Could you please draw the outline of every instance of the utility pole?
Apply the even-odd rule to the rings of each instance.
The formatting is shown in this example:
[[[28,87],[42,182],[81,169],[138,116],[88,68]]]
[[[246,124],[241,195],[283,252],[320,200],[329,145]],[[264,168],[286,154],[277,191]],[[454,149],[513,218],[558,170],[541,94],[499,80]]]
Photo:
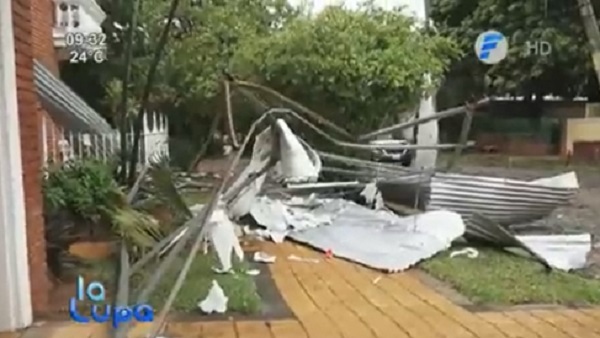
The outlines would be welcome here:
[[[597,23],[595,15],[593,6],[590,0],[577,0],[578,5],[580,12],[583,24],[591,49],[591,54],[595,72],[598,81],[600,84],[600,30]]]

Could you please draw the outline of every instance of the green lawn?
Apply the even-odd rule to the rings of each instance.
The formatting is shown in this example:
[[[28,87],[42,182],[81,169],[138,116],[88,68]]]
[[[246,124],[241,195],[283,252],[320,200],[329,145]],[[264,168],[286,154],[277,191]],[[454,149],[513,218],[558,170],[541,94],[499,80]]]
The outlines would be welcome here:
[[[468,298],[475,304],[486,305],[548,304],[575,305],[600,304],[600,280],[587,279],[575,273],[555,272],[547,273],[542,265],[527,258],[499,250],[479,248],[479,257],[472,259],[463,256],[450,258],[448,252],[443,253],[430,260],[423,262],[420,267],[434,277],[448,284]]]
[[[217,274],[212,271],[212,267],[217,266],[215,256],[198,254],[195,259],[185,281],[174,302],[173,310],[180,313],[187,313],[198,312],[198,302],[205,298],[211,286],[213,280],[217,280],[219,284],[224,290],[225,294],[229,297],[228,306],[229,311],[244,314],[254,314],[260,311],[261,300],[257,292],[255,278],[244,273],[248,268],[247,264],[243,263],[236,264],[234,274]],[[184,262],[185,257],[180,257],[173,264],[173,269],[167,272],[162,278],[160,283],[151,296],[149,303],[156,309],[161,309]],[[86,274],[91,278],[105,282],[105,285],[113,285],[116,278],[116,267],[114,261],[103,261],[99,262],[89,262],[89,266],[86,270]],[[144,283],[156,268],[156,264],[150,263],[143,271],[133,276],[130,281],[130,288],[134,293],[133,300],[143,286]],[[109,296],[114,296],[114,292],[109,292]]]
[[[255,278],[244,273],[248,268],[245,263],[237,264],[234,269],[235,273],[231,274],[218,274],[212,271],[212,266],[218,266],[212,255],[200,255],[196,257],[181,289],[174,302],[173,309],[179,312],[193,312],[198,311],[198,302],[204,299],[212,285],[212,281],[216,279],[228,298],[228,310],[244,314],[254,314],[260,311],[261,301],[256,289]],[[150,304],[157,308],[163,305],[184,263],[185,258],[181,257],[173,264],[174,268],[165,275],[150,299]],[[145,279],[152,271],[153,267],[149,267],[144,276],[134,276],[132,284],[141,277]],[[141,287],[141,283],[137,282],[138,287]]]

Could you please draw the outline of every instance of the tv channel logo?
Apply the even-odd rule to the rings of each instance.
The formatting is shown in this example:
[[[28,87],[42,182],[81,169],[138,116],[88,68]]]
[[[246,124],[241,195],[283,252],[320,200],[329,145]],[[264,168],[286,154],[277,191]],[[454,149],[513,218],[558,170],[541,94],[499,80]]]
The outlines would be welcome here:
[[[496,64],[503,60],[507,55],[509,46],[506,37],[500,32],[494,30],[490,30],[479,34],[475,42],[475,52],[479,60],[484,63],[489,65]]]
[[[93,304],[90,311],[90,317],[80,314],[77,307],[78,302],[84,301],[86,296],[91,302],[98,303],[102,303],[106,301],[105,289],[101,282],[93,281],[86,286],[83,276],[78,276],[76,286],[76,297],[71,298],[69,304],[69,313],[72,320],[79,323],[89,323],[92,319],[94,322],[101,323],[111,321],[113,327],[117,328],[119,324],[128,322],[134,319],[140,322],[152,322],[154,318],[154,310],[149,304],[139,304],[132,307],[126,306],[118,306],[114,307],[109,304]]]

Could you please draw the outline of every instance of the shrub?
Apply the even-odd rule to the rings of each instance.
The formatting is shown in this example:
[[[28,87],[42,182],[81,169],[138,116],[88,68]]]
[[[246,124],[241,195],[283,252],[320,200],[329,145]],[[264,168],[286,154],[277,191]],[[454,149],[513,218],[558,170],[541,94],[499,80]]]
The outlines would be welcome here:
[[[60,214],[66,211],[74,218],[96,224],[110,217],[111,211],[123,203],[121,190],[113,178],[113,167],[97,160],[85,159],[83,160],[71,161],[63,165],[53,165],[47,169],[43,187],[44,202],[46,215],[53,215]]]
[[[43,182],[44,214],[46,226],[45,232],[47,245],[48,263],[55,275],[60,275],[67,267],[73,265],[68,259],[68,250],[71,244],[81,239],[101,240],[119,237],[124,240],[129,247],[135,247],[137,251],[145,250],[153,246],[162,235],[157,221],[150,215],[135,209],[127,202],[125,194],[113,178],[114,166],[93,159],[82,159],[68,162],[62,165],[51,165],[45,172],[45,177]]]

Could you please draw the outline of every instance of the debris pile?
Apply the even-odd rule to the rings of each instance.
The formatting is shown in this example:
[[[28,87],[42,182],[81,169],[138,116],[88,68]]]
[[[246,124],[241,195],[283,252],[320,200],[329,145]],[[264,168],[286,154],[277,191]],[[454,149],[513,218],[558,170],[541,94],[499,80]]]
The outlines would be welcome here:
[[[504,248],[521,248],[549,268],[570,270],[584,267],[587,253],[592,249],[590,234],[572,235],[518,235],[511,230],[510,225],[536,220],[545,217],[558,207],[568,203],[579,187],[576,174],[572,172],[557,176],[530,181],[444,173],[425,170],[417,170],[316,151],[295,135],[283,119],[277,119],[256,137],[250,163],[223,196],[221,204],[213,216],[221,220],[212,230],[212,238],[224,270],[229,270],[232,251],[241,257],[238,246],[232,243],[233,224],[224,214],[234,221],[249,215],[258,227],[253,233],[278,243],[287,238],[375,269],[390,272],[402,271],[450,247],[453,242],[460,238]],[[359,180],[338,182],[316,182],[322,172],[333,168],[323,166],[323,162],[344,162],[360,169],[355,171],[347,170],[346,174],[354,174]],[[414,215],[402,216],[389,209],[387,205],[406,206],[413,207]],[[352,200],[347,197],[355,190],[358,199]],[[255,260],[267,262],[264,256],[256,255]],[[478,254],[468,251],[467,255],[474,258]]]

